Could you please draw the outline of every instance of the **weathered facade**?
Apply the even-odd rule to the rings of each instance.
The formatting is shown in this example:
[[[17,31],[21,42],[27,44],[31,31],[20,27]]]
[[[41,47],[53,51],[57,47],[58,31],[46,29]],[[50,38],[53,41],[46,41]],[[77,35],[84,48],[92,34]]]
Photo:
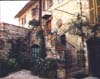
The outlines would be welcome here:
[[[26,28],[30,28],[29,25],[29,21],[33,19],[34,18],[38,20],[39,18],[39,1],[30,1],[16,14],[15,18],[18,18],[19,20],[19,25]]]
[[[75,0],[52,0],[53,3],[50,8],[49,8],[45,11],[51,12],[52,19],[49,18],[46,20],[50,21],[51,19],[51,32],[57,32],[59,31],[57,26],[57,22],[60,18],[62,20],[63,24],[65,27],[64,26],[61,30],[60,28],[60,33],[62,33],[66,35],[66,42],[67,40],[66,47],[67,51],[66,54],[67,54],[69,58],[65,59],[70,63],[69,66],[69,71],[68,69],[69,73],[73,72],[72,73],[82,70],[83,71],[85,71],[81,69],[84,69],[88,70],[88,64],[87,49],[86,42],[84,42],[85,48],[84,47],[85,53],[83,54],[80,53],[82,52],[77,52],[82,48],[83,50],[82,45],[82,37],[76,34],[74,33],[76,32],[70,33],[70,31],[68,31],[71,26],[71,24],[72,22],[77,20],[79,14],[80,16],[81,14],[81,9],[82,11],[82,19],[86,20],[89,19],[89,7],[88,2],[89,1],[85,0],[80,3],[80,1],[78,0],[77,1]],[[50,26],[50,22],[49,25],[46,26]],[[84,30],[87,31],[87,30],[88,29]],[[67,62],[66,65],[68,65]],[[85,56],[85,61],[84,59]],[[64,32],[65,30],[65,34]]]
[[[37,34],[37,28],[34,28],[35,26],[33,26],[31,24],[28,23],[34,19],[38,21],[39,20],[39,1],[30,1],[16,14],[15,18],[18,18],[19,19],[19,24],[21,26],[29,29],[33,29],[33,30],[31,31],[32,32],[32,35],[31,35],[31,45],[32,45],[32,43],[36,43],[39,44],[39,41],[37,40],[37,36],[36,35]],[[37,25],[36,27],[38,27]],[[34,29],[33,28],[34,28]]]
[[[42,50],[45,50],[45,48],[44,49],[45,45],[46,44],[42,45],[44,42],[45,44],[45,40],[43,31],[40,30],[44,30],[42,28],[42,26],[39,26],[43,24],[40,24],[40,20],[41,18],[42,20],[42,15],[46,14],[45,13],[45,9],[49,8],[48,7],[47,3],[48,5],[49,4],[48,1],[51,2],[48,0],[44,0],[47,2],[44,4],[43,5],[44,7],[41,6],[40,8],[40,2],[39,1],[41,0],[36,0],[38,1],[29,1],[20,11],[15,17],[15,18],[19,18],[19,24],[23,26],[23,27],[27,27],[31,29],[32,29],[31,32],[32,33],[31,36],[31,46],[35,44],[39,45],[41,47],[41,51]],[[26,15],[26,21],[23,25],[22,22],[22,17],[23,19]],[[34,25],[36,22],[33,20],[37,20],[39,23],[39,25],[34,26],[36,25]],[[43,1],[41,4],[44,3]],[[32,22],[33,24],[33,25],[31,24]],[[45,51],[44,51],[44,55],[45,53]]]
[[[92,49],[88,49],[91,51],[89,51],[86,49],[93,46],[91,46],[87,47],[87,42],[85,41],[92,37],[94,37],[93,40],[95,39],[95,41],[99,39],[100,37],[100,31],[99,27],[100,27],[99,17],[100,11],[99,12],[100,5],[100,1],[96,0],[52,0],[53,2],[52,6],[46,11],[52,12],[51,13],[52,19],[48,18],[48,20],[51,20],[51,24],[47,25],[48,26],[52,25],[51,26],[51,32],[59,32],[61,34],[65,34],[66,36],[66,41],[67,41],[66,45],[67,51],[66,53],[68,57],[67,60],[69,62],[65,64],[69,66],[68,70],[70,74],[78,71],[82,71],[88,73],[90,69],[90,73],[96,73],[100,74],[98,70],[94,71],[96,70],[92,67],[91,66],[97,67],[100,64],[96,63],[96,66],[91,64],[94,64],[90,62],[92,62],[92,59],[92,55],[90,54]],[[85,34],[83,35],[76,34],[79,33],[77,29],[75,28],[72,27],[75,21],[76,23],[80,20],[81,23],[78,24],[81,28],[80,27],[81,33]],[[65,27],[61,26],[63,27],[59,29],[57,26],[57,22],[58,20],[62,20],[63,24]],[[99,48],[92,51],[96,51],[94,52],[98,54],[94,54],[95,55],[99,55],[98,52],[99,50]],[[86,24],[81,24],[82,22],[82,20],[86,22],[88,23]],[[98,61],[100,60],[95,58],[96,62],[100,62]],[[100,47],[100,46],[97,45],[98,47]],[[75,26],[77,26],[76,24]],[[74,30],[76,29],[76,31]]]
[[[76,0],[41,0],[42,2],[42,6],[40,10],[40,6],[39,1],[31,1],[26,4],[26,5],[15,17],[19,18],[19,22],[23,27],[27,27],[29,21],[35,18],[35,19],[40,20],[42,17],[43,21],[42,23],[43,29],[45,33],[45,39],[47,58],[57,58],[57,56],[56,52],[58,53],[60,51],[56,51],[56,49],[56,45],[58,30],[60,35],[64,34],[66,37],[66,49],[67,59],[66,57],[67,63],[65,63],[68,68],[68,72],[71,74],[79,72],[84,72],[88,73],[88,66],[89,68],[88,61],[88,54],[87,49],[86,40],[92,36],[94,35],[91,32],[91,27],[89,24],[91,24],[92,20],[95,25],[96,20],[95,22],[97,16],[99,16],[99,7],[100,6],[96,6],[91,8],[91,1],[97,2],[96,0]],[[36,40],[37,38],[38,28],[34,28],[32,32],[33,32],[31,42],[32,40],[31,45],[34,44],[40,45],[39,44],[41,39]],[[62,27],[60,30],[57,26],[57,22],[59,19],[62,20],[62,21],[64,28]],[[77,25],[73,25],[78,22],[80,22],[78,25],[82,29],[80,32],[79,30],[75,28]],[[83,22],[84,20],[87,24],[85,25],[81,25],[82,20]],[[94,14],[93,16],[94,20],[90,19],[92,18],[92,9]],[[85,36],[84,40],[82,35],[81,35],[79,35],[84,33],[85,35]],[[23,21],[23,17],[24,19],[26,16],[26,20]],[[97,10],[98,8],[98,11],[95,11],[94,13],[95,8]],[[99,32],[100,34],[99,30],[97,36],[99,36]],[[40,18],[40,13],[41,13],[42,16]],[[89,5],[89,1],[90,1],[90,7]],[[93,3],[92,3],[93,5],[95,4]],[[97,18],[98,20],[100,19],[98,18]],[[83,33],[79,33],[82,32],[84,32]],[[86,27],[81,27],[84,26]],[[99,5],[99,1],[98,4]],[[89,12],[90,10],[90,14]],[[94,15],[96,14],[96,16]],[[72,26],[76,26],[74,27]],[[40,11],[41,9],[41,12]],[[95,16],[95,19],[94,17]]]

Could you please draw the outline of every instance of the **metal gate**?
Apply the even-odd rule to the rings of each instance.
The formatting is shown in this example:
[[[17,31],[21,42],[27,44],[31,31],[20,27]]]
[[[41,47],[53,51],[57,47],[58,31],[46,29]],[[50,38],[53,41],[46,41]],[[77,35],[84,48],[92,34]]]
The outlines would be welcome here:
[[[40,46],[36,44],[35,44],[33,45],[32,46],[32,61],[35,62],[36,61],[39,56],[40,58]]]
[[[89,72],[95,76],[96,76],[100,77],[100,37],[94,37],[90,38],[88,41],[87,39],[87,43],[89,54],[88,52],[89,62]]]

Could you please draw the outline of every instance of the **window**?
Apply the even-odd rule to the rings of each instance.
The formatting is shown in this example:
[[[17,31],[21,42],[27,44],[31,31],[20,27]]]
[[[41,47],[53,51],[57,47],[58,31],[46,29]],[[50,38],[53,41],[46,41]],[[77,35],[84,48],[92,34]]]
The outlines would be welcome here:
[[[100,24],[100,7],[98,7],[98,21]]]
[[[89,0],[89,7],[90,19],[90,24],[95,24],[96,22],[96,14],[95,7],[94,0]]]
[[[89,4],[90,3],[89,5],[90,9],[93,8],[93,0],[90,0]]]
[[[90,17],[90,22],[91,24],[100,23],[100,0],[89,0],[89,5]]]
[[[32,8],[32,17],[38,14],[39,12],[39,10],[38,5],[34,8]]]
[[[45,1],[47,0],[43,0],[42,7],[44,11],[45,9]]]
[[[96,4],[97,12],[97,22],[100,23],[100,0],[96,0]]]
[[[22,17],[21,23],[23,26],[23,19]]]
[[[90,22],[91,24],[95,24],[95,14],[94,10],[91,10],[90,13]]]
[[[21,25],[25,25],[26,23],[26,14],[21,20]]]
[[[47,8],[49,8],[53,5],[53,1],[51,0],[47,0]]]
[[[53,0],[43,0],[43,10],[46,10],[50,8],[53,4]]]
[[[97,0],[97,5],[99,5],[100,7],[100,0]]]
[[[26,14],[24,17],[24,22],[22,23],[26,24]]]

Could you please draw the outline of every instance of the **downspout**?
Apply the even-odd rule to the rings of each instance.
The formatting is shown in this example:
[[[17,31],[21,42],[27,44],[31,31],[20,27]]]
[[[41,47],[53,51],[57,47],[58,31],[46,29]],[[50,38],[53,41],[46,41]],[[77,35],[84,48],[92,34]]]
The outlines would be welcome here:
[[[38,32],[41,32],[40,43],[41,50],[40,54],[41,52],[41,56],[43,59],[46,55],[45,40],[44,31],[42,28],[42,17],[41,19],[42,15],[42,6],[43,0],[39,0],[39,17],[40,29]]]
[[[42,28],[42,18],[41,20],[42,14],[42,0],[39,0],[39,20],[41,30]]]

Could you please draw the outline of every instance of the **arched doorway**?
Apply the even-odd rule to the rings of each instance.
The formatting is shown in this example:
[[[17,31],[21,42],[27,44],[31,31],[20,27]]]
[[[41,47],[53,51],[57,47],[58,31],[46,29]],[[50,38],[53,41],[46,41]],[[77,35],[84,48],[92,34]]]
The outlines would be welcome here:
[[[90,74],[94,74],[92,75],[100,77],[100,37],[91,37],[91,38],[87,40],[88,54],[89,59],[88,57],[89,60],[89,70]]]

